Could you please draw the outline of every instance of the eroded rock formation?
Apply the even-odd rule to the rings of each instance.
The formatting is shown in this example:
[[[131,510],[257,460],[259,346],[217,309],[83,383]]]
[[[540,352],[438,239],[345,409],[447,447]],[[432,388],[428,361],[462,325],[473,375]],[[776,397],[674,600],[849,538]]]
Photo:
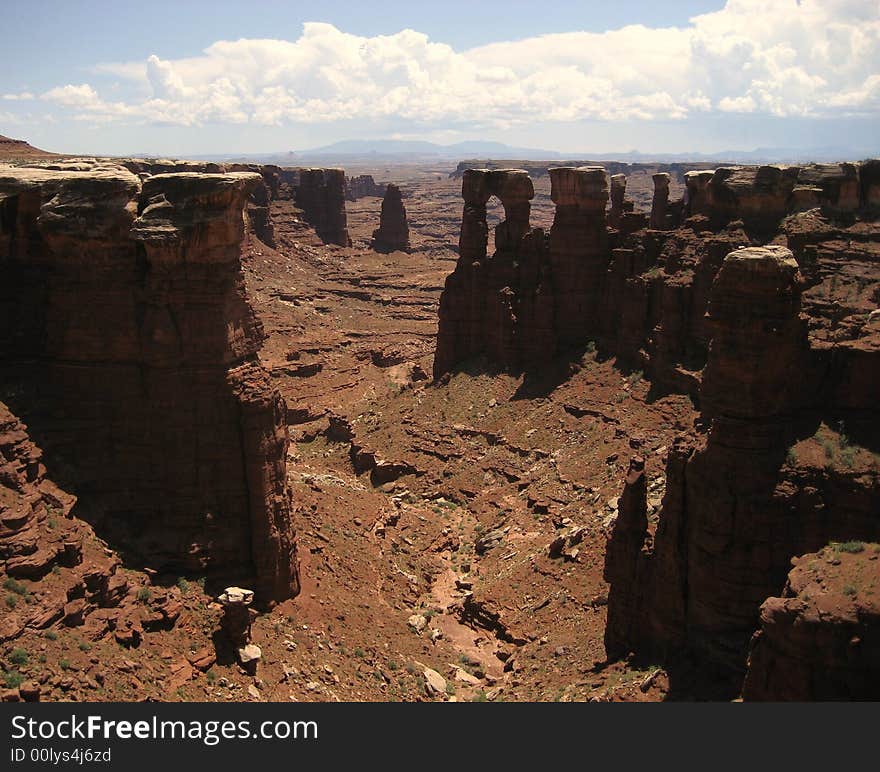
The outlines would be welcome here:
[[[342,169],[305,168],[299,170],[299,178],[295,193],[296,204],[303,210],[306,220],[315,227],[318,234],[325,242],[345,247],[352,245],[347,228],[347,217],[345,207],[345,175]]]
[[[795,701],[834,700],[877,700],[880,695],[880,598],[877,594],[880,578],[877,562],[880,557],[880,545],[851,542],[829,546],[821,551],[796,558],[781,596],[768,598],[760,608],[760,629],[753,636],[743,694],[746,700]]]
[[[406,212],[399,187],[393,184],[388,184],[384,194],[380,215],[380,227],[373,232],[373,248],[380,252],[403,251],[409,251],[409,231]]]
[[[790,241],[793,249],[817,254],[808,244],[836,240],[842,226],[834,219],[870,209],[873,161],[856,168],[849,164],[796,167],[736,167],[686,172],[686,201],[669,201],[667,176],[657,174],[652,215],[621,210],[617,229],[606,227],[607,176],[600,167],[550,168],[551,194],[557,208],[549,236],[530,228],[527,217],[512,238],[504,228],[494,256],[487,256],[484,204],[501,179],[516,178],[532,189],[523,170],[468,170],[462,177],[463,213],[458,266],[448,280],[441,302],[435,377],[474,356],[483,355],[501,367],[513,369],[538,367],[556,352],[574,352],[591,340],[650,376],[660,388],[697,394],[709,342],[706,312],[710,288],[725,256],[736,248],[776,240]],[[809,218],[797,191],[808,184],[815,189],[817,206]],[[841,254],[818,249],[829,257],[826,272],[841,261]],[[859,210],[852,211],[852,190],[859,190]]]
[[[221,620],[221,630],[228,644],[232,647],[239,662],[248,672],[254,673],[262,654],[261,648],[251,642],[251,626],[256,613],[251,607],[254,600],[254,591],[237,587],[227,587],[218,599],[223,608],[223,616]]]
[[[708,307],[709,353],[701,390],[704,419],[711,421],[708,432],[693,442],[682,440],[669,453],[666,493],[655,534],[645,526],[644,512],[621,509],[607,552],[605,575],[611,586],[605,648],[612,658],[636,651],[647,656],[667,657],[686,650],[742,676],[747,649],[762,601],[782,590],[791,557],[820,548],[829,541],[880,537],[880,523],[875,516],[880,484],[870,454],[836,463],[798,464],[797,443],[807,439],[844,407],[834,401],[839,373],[828,372],[822,364],[826,352],[810,349],[807,322],[800,312],[804,281],[791,251],[780,246],[737,249],[726,256],[713,283]],[[876,409],[868,400],[860,402],[862,429],[876,425]]]
[[[606,558],[605,575],[610,584],[606,649],[612,658],[633,652],[659,658],[689,652],[731,674],[731,683],[741,685],[749,645],[763,600],[782,591],[791,557],[819,549],[831,540],[880,539],[876,510],[880,487],[875,461],[878,414],[874,393],[880,378],[880,279],[876,271],[880,232],[873,220],[877,162],[796,167],[736,167],[687,172],[685,201],[670,202],[666,175],[656,175],[652,217],[622,211],[623,185],[614,179],[615,200],[606,225],[607,177],[602,168],[550,168],[555,217],[549,236],[529,227],[526,208],[512,217],[513,190],[531,191],[524,171],[467,170],[464,175],[460,258],[441,299],[435,378],[476,355],[507,369],[539,370],[555,352],[578,357],[591,340],[616,357],[619,364],[645,371],[655,389],[690,393],[703,409],[697,430],[679,439],[668,452],[665,495],[658,524],[648,519],[638,462],[630,470]],[[508,218],[498,229],[495,256],[486,255],[485,202],[492,193],[501,197]]]
[[[287,439],[283,402],[256,357],[262,333],[246,298],[240,263],[244,205],[262,178],[252,173],[208,174],[194,171],[138,177],[117,164],[96,162],[46,168],[0,168],[0,325],[7,332],[0,341],[0,379],[8,404],[26,419],[65,485],[80,497],[79,511],[110,543],[153,568],[203,575],[222,569],[223,575],[253,582],[264,600],[287,598],[298,591],[297,561],[285,467]]]
[[[547,309],[538,302],[540,277],[546,266],[546,249],[541,229],[531,230],[529,222],[530,202],[534,195],[534,188],[528,175],[523,170],[467,170],[463,176],[462,193],[464,201],[457,268],[447,279],[440,306],[440,322],[434,366],[435,377],[449,370],[457,363],[482,354],[507,367],[517,367],[523,355],[522,346],[528,347],[528,357],[552,356],[553,350],[542,349],[542,344],[552,344],[552,318],[540,315]],[[505,218],[495,229],[496,254],[490,258],[487,254],[488,236],[486,204],[493,194],[499,198],[504,208]],[[517,332],[517,319],[530,319],[534,336],[526,342]],[[604,223],[604,211],[599,214]]]
[[[346,199],[352,201],[365,197],[380,197],[384,195],[386,188],[382,184],[376,183],[372,175],[360,175],[347,178],[346,183]]]

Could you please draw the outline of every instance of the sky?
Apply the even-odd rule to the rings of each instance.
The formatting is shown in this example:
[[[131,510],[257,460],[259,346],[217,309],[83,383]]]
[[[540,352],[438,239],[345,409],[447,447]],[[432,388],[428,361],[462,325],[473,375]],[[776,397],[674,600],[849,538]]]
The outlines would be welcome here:
[[[716,0],[579,2],[522,0],[323,2],[117,1],[0,0],[0,45],[5,63],[0,74],[0,133],[53,151],[74,153],[186,155],[304,150],[347,139],[421,139],[447,144],[467,140],[490,140],[563,152],[711,152],[772,147],[801,148],[843,146],[880,154],[880,0]]]

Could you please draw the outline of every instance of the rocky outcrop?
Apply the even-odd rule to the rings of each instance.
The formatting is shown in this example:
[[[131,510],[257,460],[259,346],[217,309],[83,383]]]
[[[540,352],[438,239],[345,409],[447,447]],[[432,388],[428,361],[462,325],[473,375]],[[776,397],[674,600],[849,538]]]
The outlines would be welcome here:
[[[821,551],[796,558],[781,596],[768,598],[760,608],[760,627],[753,637],[743,695],[746,700],[792,701],[837,700],[880,700],[880,595],[879,544],[850,543],[833,544]]]
[[[447,279],[440,305],[440,322],[434,366],[435,378],[449,370],[457,363],[483,354],[507,367],[517,367],[530,343],[535,350],[544,342],[551,342],[552,320],[539,314],[550,309],[540,307],[536,282],[547,265],[543,233],[538,229],[532,231],[529,224],[530,202],[535,195],[531,180],[523,170],[467,170],[462,179],[462,194],[464,201],[457,268]],[[493,194],[499,198],[504,208],[505,218],[495,229],[496,254],[490,258],[487,254],[488,234],[486,204]],[[524,342],[518,334],[518,318],[523,325],[531,323],[536,337]]]
[[[653,175],[652,178],[654,189],[649,225],[652,229],[661,230],[665,230],[669,227],[667,220],[669,208],[669,195],[670,177],[668,173],[661,172]]]
[[[531,228],[527,217],[509,215],[496,237],[496,255],[486,255],[485,203],[503,179],[530,192],[532,184],[523,170],[469,169],[462,175],[463,210],[459,260],[441,298],[438,344],[434,370],[436,378],[471,357],[482,356],[501,368],[535,370],[557,353],[576,353],[590,341],[646,373],[660,389],[698,394],[711,336],[706,314],[710,288],[726,255],[739,247],[785,241],[812,266],[822,261],[824,269],[810,268],[810,283],[828,276],[844,258],[843,246],[833,251],[808,244],[871,242],[877,231],[855,224],[871,211],[870,197],[875,186],[875,161],[858,165],[731,167],[686,172],[686,200],[669,200],[669,176],[658,172],[651,215],[628,210],[623,181],[613,176],[615,196],[606,224],[607,176],[601,167],[550,168],[551,196],[557,206],[550,234]],[[864,298],[850,313],[861,314],[875,282],[867,258],[849,296]],[[815,207],[805,213],[799,189],[815,190]],[[826,304],[819,313],[835,327],[833,307]],[[851,211],[851,192],[858,189],[858,209]],[[856,344],[845,357],[869,356],[861,342],[862,354],[855,354]],[[505,210],[513,207],[510,191]]]
[[[608,213],[608,225],[613,228],[619,228],[625,205],[626,174],[615,174],[610,176],[610,207]]]
[[[799,315],[802,280],[796,260],[790,250],[781,246],[739,248],[726,256],[712,286],[707,313],[711,331],[708,362],[704,372],[701,394],[704,416],[727,420],[752,421],[772,418],[792,411],[804,397],[807,348],[807,329]]]
[[[880,479],[869,453],[837,464],[827,455],[817,462],[798,463],[798,442],[806,455],[823,442],[810,437],[845,406],[831,395],[839,392],[824,364],[825,352],[811,348],[801,300],[805,282],[791,251],[781,246],[736,249],[725,257],[712,284],[707,317],[710,340],[700,395],[709,432],[677,443],[668,457],[666,493],[655,534],[650,534],[642,513],[622,510],[608,546],[605,574],[611,585],[605,648],[612,659],[634,651],[649,657],[671,657],[687,651],[742,678],[750,638],[758,623],[758,611],[765,598],[781,592],[791,557],[820,548],[832,540],[880,538],[880,524],[875,515],[880,489]],[[862,429],[876,425],[876,406],[861,402]]]
[[[298,207],[302,209],[306,220],[313,225],[316,231],[325,243],[346,247],[351,245],[347,227],[347,217],[345,207],[345,175],[343,169],[325,168],[305,168],[299,170],[298,185],[295,190],[295,200]]]
[[[409,231],[406,212],[399,187],[393,184],[388,184],[382,202],[379,228],[374,231],[372,245],[374,249],[381,252],[404,251],[409,251]]]
[[[376,183],[372,175],[360,175],[346,178],[346,199],[352,201],[365,197],[380,197],[384,195],[386,189],[384,185]]]
[[[221,630],[226,642],[234,652],[239,663],[249,672],[253,674],[262,655],[261,648],[251,642],[251,628],[256,612],[251,608],[254,598],[254,591],[237,587],[230,587],[225,589],[218,599],[223,608],[223,616],[221,620]],[[223,656],[223,649],[221,645],[218,655]]]
[[[726,224],[732,220],[741,220],[746,230],[766,234],[775,233],[783,217],[788,213],[793,190],[797,182],[800,170],[796,167],[763,166],[747,167],[719,168],[709,179],[703,188],[703,177],[695,177],[693,213],[709,214],[715,221],[716,227]]]
[[[602,283],[610,262],[609,243],[604,214],[608,193],[605,171],[601,167],[551,168],[551,198],[557,206],[550,235],[549,258],[555,309],[553,314],[557,344],[560,349],[567,349],[584,341],[584,330],[598,329]]]
[[[69,517],[77,498],[65,492],[47,478],[41,452],[30,439],[24,426],[5,404],[0,403],[0,556],[3,571],[8,577],[38,580],[58,565],[75,566],[81,562],[83,532],[78,522]]]
[[[256,357],[262,334],[246,297],[240,263],[245,203],[261,177],[248,173],[212,174],[186,172],[138,177],[115,163],[94,162],[86,169],[1,168],[0,178],[0,320],[7,333],[0,342],[0,380],[9,405],[26,419],[65,486],[79,495],[81,513],[107,541],[150,568],[209,576],[218,571],[254,583],[264,600],[287,598],[298,591],[296,552],[285,466],[287,438],[283,401]]]
[[[109,629],[116,629],[121,612],[118,607],[133,591],[125,574],[121,571],[119,558],[101,545],[88,525],[76,517],[76,497],[63,490],[52,481],[44,464],[42,451],[33,443],[24,424],[4,404],[0,402],[0,574],[6,594],[4,612],[0,621],[0,642],[18,639],[28,628],[39,631],[52,626],[85,627],[89,634],[99,636]]]

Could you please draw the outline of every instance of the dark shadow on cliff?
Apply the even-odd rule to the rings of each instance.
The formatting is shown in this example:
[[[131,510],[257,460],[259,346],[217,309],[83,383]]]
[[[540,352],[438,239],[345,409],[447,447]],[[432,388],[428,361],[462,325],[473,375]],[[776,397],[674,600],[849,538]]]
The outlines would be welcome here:
[[[664,667],[669,679],[669,689],[664,698],[665,702],[720,701],[730,701],[740,697],[744,674],[728,670],[685,656],[681,656],[667,662]]]
[[[157,528],[155,522],[158,517],[167,515],[167,506],[160,492],[146,495],[133,490],[119,470],[138,475],[138,457],[125,442],[109,435],[109,429],[124,423],[121,413],[106,417],[106,423],[93,422],[88,431],[83,429],[84,419],[75,416],[76,409],[52,382],[49,370],[39,361],[17,363],[0,362],[0,399],[25,424],[32,441],[42,451],[41,462],[47,469],[47,477],[63,490],[78,497],[70,516],[90,524],[98,538],[117,554],[125,568],[150,572],[154,586],[169,587],[181,579],[202,585],[206,593],[216,597],[226,586],[238,583],[249,587],[254,579],[241,570],[218,564],[203,567],[184,553],[179,559],[168,559],[177,536],[173,527]],[[152,471],[144,466],[142,473],[146,476]],[[225,389],[227,383],[221,378],[218,384]]]
[[[588,358],[600,363],[615,359],[615,355],[605,349],[595,341],[589,340],[581,346],[570,349],[543,363],[530,366],[512,374],[523,376],[523,381],[513,396],[512,400],[544,398],[548,396],[586,366]],[[634,368],[629,368],[615,360],[614,365],[624,376],[637,372]]]

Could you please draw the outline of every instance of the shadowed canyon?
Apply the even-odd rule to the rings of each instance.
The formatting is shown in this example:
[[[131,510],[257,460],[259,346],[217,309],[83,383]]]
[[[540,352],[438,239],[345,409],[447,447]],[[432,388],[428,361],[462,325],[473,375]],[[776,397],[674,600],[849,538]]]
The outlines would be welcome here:
[[[3,584],[0,647],[4,700],[323,701],[587,701],[880,699],[880,161],[751,166],[674,163],[495,161],[325,168],[150,159],[58,157],[10,140],[0,147],[0,574]]]

